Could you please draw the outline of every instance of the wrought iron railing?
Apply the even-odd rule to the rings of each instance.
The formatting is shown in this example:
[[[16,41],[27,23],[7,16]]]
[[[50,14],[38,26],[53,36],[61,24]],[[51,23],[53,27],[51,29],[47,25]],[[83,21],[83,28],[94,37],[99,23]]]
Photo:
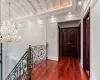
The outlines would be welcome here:
[[[46,46],[44,45],[39,45],[35,46],[32,46],[31,49],[32,54],[33,58],[33,68],[34,66],[35,65],[39,63],[43,60],[47,59]]]
[[[31,74],[32,70],[34,67],[35,66],[43,60],[47,59],[46,46],[45,45],[41,45],[33,46],[30,45],[28,49],[21,59],[19,61],[17,64],[10,73],[6,79],[7,80],[31,80]]]

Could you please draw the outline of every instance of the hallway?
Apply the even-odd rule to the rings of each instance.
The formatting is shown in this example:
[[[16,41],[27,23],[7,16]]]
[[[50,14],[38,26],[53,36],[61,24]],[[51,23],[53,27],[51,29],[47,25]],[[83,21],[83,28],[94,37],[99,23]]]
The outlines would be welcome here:
[[[79,60],[75,58],[70,57],[66,58],[61,58],[58,64],[57,61],[50,60],[44,61],[36,66],[37,67],[33,69],[32,74],[32,80],[88,80],[88,77],[81,67],[80,64]]]

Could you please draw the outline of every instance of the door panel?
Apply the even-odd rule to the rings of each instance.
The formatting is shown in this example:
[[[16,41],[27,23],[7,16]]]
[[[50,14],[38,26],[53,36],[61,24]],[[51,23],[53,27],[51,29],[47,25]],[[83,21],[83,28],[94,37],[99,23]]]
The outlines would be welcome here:
[[[69,32],[69,38],[70,48],[71,50],[70,51],[72,55],[77,55],[77,29],[70,29]]]
[[[68,49],[69,51],[68,42],[68,30],[67,29],[63,29],[62,32],[62,44],[63,42],[62,47],[63,55],[68,55]]]
[[[67,29],[63,28],[65,29],[60,29],[60,45],[63,45],[61,46],[60,47],[62,51],[59,52],[62,52],[62,56],[73,56],[77,57],[78,55],[78,47],[79,47],[77,43],[79,42],[78,38],[79,40],[78,36],[79,38],[78,34],[79,32],[77,31],[79,31],[78,27],[76,28],[77,27],[73,28],[65,28]]]
[[[63,30],[63,39],[66,44],[68,41],[68,31],[67,30]]]

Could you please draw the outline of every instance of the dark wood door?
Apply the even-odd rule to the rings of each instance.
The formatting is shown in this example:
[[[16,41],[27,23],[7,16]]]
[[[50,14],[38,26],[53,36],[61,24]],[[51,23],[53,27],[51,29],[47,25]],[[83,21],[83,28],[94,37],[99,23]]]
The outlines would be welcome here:
[[[78,47],[79,43],[78,45],[79,39],[78,37],[79,29],[75,27],[76,28],[65,28],[67,29],[63,28],[65,29],[60,29],[60,45],[61,51],[60,51],[62,56],[76,56],[74,57],[78,56]]]
[[[83,42],[84,46],[82,47],[84,48],[83,52],[84,50],[83,55],[83,66],[84,70],[86,70],[91,71],[89,70],[90,66],[90,20],[89,13],[88,13],[84,20],[84,32],[83,30],[84,34],[83,32],[84,36],[84,44]]]

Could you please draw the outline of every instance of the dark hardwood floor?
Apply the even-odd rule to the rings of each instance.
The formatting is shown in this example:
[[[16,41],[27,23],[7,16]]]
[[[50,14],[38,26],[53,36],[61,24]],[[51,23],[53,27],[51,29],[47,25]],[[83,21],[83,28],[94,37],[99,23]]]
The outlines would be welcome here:
[[[35,67],[32,72],[32,80],[89,80],[87,75],[83,69],[81,67],[79,60],[76,58],[70,57],[64,58],[65,57],[61,58],[59,62],[51,60],[47,60],[43,61],[39,64],[36,66]]]

